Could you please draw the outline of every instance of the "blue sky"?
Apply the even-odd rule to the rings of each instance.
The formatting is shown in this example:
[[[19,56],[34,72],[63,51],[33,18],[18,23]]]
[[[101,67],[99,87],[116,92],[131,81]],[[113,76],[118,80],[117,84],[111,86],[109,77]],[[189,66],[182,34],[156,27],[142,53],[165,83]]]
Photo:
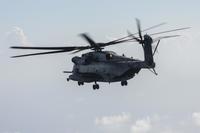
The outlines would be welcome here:
[[[83,1],[77,0],[61,0],[53,1],[45,0],[41,1],[37,0],[0,0],[0,16],[1,20],[0,25],[0,86],[0,133],[41,133],[45,132],[56,133],[54,132],[64,133],[68,132],[75,133],[91,133],[95,132],[102,133],[118,132],[139,133],[195,133],[200,131],[200,97],[199,82],[200,74],[199,70],[200,28],[199,24],[200,20],[200,16],[199,1],[195,0],[188,1],[180,0],[157,1],[159,0],[147,1],[143,0],[137,1],[133,0],[117,1],[112,0],[108,1],[104,0],[98,1],[87,0]],[[135,18],[141,19],[143,29],[162,22],[166,22],[168,24],[146,33],[151,33],[175,28],[191,26],[190,30],[166,34],[169,35],[178,34],[183,35],[180,37],[161,41],[159,48],[159,53],[155,55],[156,67],[159,75],[155,76],[148,71],[142,71],[133,79],[129,81],[129,86],[125,87],[121,87],[119,83],[110,84],[100,83],[101,88],[97,91],[92,91],[92,84],[87,84],[79,88],[76,82],[66,82],[67,75],[61,73],[64,70],[71,70],[73,65],[70,58],[75,55],[63,54],[15,59],[8,58],[13,55],[27,52],[8,49],[11,45],[50,46],[86,45],[88,44],[77,35],[81,33],[88,32],[97,41],[101,41],[105,42],[113,38],[120,37],[126,34],[127,29],[133,32],[136,32]],[[143,55],[141,47],[136,44],[124,44],[122,45],[109,47],[108,50],[113,50],[120,54],[125,53],[125,55],[143,59]]]

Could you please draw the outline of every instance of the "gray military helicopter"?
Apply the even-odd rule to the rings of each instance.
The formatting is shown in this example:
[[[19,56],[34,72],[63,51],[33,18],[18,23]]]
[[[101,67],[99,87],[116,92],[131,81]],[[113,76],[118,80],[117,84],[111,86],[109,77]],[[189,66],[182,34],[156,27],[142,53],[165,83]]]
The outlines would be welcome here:
[[[154,39],[153,40],[151,36],[160,34],[170,32],[181,30],[188,29],[189,27],[170,30],[156,33],[152,34],[145,34],[143,37],[142,32],[143,32],[162,25],[166,23],[162,23],[158,25],[153,26],[142,31],[141,32],[141,27],[140,22],[137,18],[136,20],[138,32],[134,34],[128,32],[128,36],[123,37],[106,43],[96,43],[89,35],[85,33],[81,34],[81,37],[87,41],[91,45],[85,46],[81,46],[59,47],[31,47],[13,46],[10,48],[17,49],[21,49],[44,50],[48,50],[48,52],[43,52],[28,54],[13,56],[11,57],[13,58],[29,56],[60,53],[66,52],[70,52],[77,53],[86,50],[90,49],[93,51],[84,54],[80,57],[76,56],[71,59],[74,64],[72,71],[64,71],[64,73],[70,73],[69,78],[68,76],[67,81],[74,80],[72,81],[77,81],[79,86],[85,83],[89,83],[94,82],[93,88],[94,90],[99,89],[99,84],[96,82],[109,82],[107,83],[116,82],[121,82],[121,86],[127,86],[127,81],[135,76],[135,74],[139,73],[141,69],[148,69],[156,75],[154,57],[161,39],[176,37],[180,35],[162,36]],[[108,46],[122,43],[127,42],[138,42],[142,47],[144,51],[144,60],[140,60],[132,58],[126,57],[123,55],[119,55],[112,51],[104,51],[103,49]],[[153,51],[152,46],[153,42],[157,42],[155,49]],[[134,36],[138,33],[139,37]]]

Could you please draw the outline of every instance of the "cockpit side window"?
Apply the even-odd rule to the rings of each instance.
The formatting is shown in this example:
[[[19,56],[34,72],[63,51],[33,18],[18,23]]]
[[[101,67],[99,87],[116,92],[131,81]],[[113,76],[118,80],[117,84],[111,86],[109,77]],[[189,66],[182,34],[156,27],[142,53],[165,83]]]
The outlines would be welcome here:
[[[106,54],[106,60],[111,60],[113,57],[113,55],[109,53],[110,54]]]

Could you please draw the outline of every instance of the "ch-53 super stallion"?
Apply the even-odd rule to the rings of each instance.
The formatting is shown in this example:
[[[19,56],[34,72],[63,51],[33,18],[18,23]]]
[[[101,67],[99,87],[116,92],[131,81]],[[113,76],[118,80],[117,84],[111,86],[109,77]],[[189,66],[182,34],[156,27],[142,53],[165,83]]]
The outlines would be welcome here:
[[[70,52],[77,53],[89,49],[93,51],[86,53],[82,54],[81,57],[77,56],[73,57],[72,61],[74,64],[72,71],[64,71],[64,73],[70,73],[69,78],[68,76],[67,81],[74,80],[72,81],[77,81],[79,86],[85,83],[89,83],[94,82],[93,87],[94,90],[99,89],[99,84],[96,82],[109,82],[107,83],[116,82],[121,82],[121,86],[127,86],[127,80],[132,78],[139,73],[141,69],[148,69],[156,75],[154,57],[161,39],[176,37],[180,35],[160,36],[153,39],[151,36],[176,31],[182,30],[190,28],[190,27],[181,28],[170,30],[149,34],[142,35],[143,32],[160,26],[166,23],[159,24],[143,30],[141,30],[140,20],[136,19],[137,28],[138,32],[133,34],[129,32],[127,36],[104,43],[98,43],[93,40],[87,33],[83,33],[79,35],[90,44],[87,46],[80,46],[58,47],[33,47],[17,46],[13,46],[10,48],[17,49],[43,50],[47,50],[49,51],[28,54],[13,56],[11,57],[13,58],[29,56],[60,53],[66,52]],[[105,51],[104,48],[108,46],[127,42],[138,42],[142,46],[144,53],[144,60],[140,60],[130,57],[126,57],[123,55],[119,55],[112,51]],[[152,49],[152,43],[157,42],[154,49]],[[138,35],[138,37],[135,36]]]

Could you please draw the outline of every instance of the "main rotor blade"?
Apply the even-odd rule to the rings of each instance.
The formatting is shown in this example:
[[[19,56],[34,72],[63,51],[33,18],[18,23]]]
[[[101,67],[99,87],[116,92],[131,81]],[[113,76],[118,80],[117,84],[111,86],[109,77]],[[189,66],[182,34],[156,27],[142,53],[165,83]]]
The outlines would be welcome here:
[[[107,43],[103,43],[98,46],[103,47],[117,44],[121,43],[130,42],[136,42],[136,40],[132,38],[129,39],[116,41],[113,42],[113,41]]]
[[[165,22],[158,24],[151,27],[145,29],[140,32],[142,32],[150,30],[158,27],[166,24]],[[112,41],[109,42],[115,42],[125,39],[129,37],[131,37],[131,35],[129,35],[118,39],[116,39]],[[138,32],[137,32],[135,33],[131,34],[134,35],[138,34]]]
[[[183,27],[185,28],[181,28],[170,30],[159,32],[150,34],[150,36],[160,34],[172,32],[181,30],[185,30],[190,28],[192,27]]]
[[[140,32],[143,32],[156,28],[166,24],[168,24],[164,22],[159,24],[158,24],[145,29]],[[134,35],[138,33],[139,32],[135,33],[134,34]]]
[[[75,54],[80,52],[84,50],[87,50],[85,49],[80,49],[78,50],[77,50],[71,53],[71,54]]]
[[[58,53],[69,52],[65,50],[58,50],[60,51],[56,51],[44,52],[37,53],[27,54],[21,55],[13,56],[10,58],[15,58],[29,56],[41,55],[48,54],[53,54]]]
[[[32,47],[18,46],[13,46],[9,48],[16,49],[23,49],[38,50],[59,50],[72,51],[78,49],[80,49],[88,47],[89,48],[88,46],[78,46],[64,47]]]
[[[90,36],[89,38],[89,35],[85,33],[83,33],[79,35],[84,39],[93,47],[97,46],[96,45],[96,43],[93,39],[92,40]]]
[[[159,40],[164,39],[176,37],[180,37],[180,35],[173,35],[169,36],[161,36],[153,39],[153,42],[155,42]]]
[[[147,31],[161,26],[166,24],[168,24],[164,22],[159,24],[158,24],[145,29],[141,31],[141,33]],[[135,37],[136,40],[137,38],[137,42],[138,40],[139,39],[134,36],[134,35],[138,34],[138,32],[131,34],[133,33],[128,32],[128,36],[127,36],[120,39],[123,39],[133,36]]]

